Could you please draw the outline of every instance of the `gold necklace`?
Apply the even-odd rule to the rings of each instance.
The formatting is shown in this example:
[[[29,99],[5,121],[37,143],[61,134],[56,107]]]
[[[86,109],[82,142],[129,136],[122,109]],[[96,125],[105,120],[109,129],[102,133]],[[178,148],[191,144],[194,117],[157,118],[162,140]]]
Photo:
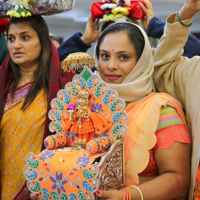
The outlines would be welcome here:
[[[25,85],[30,82],[31,82],[35,79],[33,79],[29,81],[25,81],[25,80],[22,76],[21,79],[24,85]]]

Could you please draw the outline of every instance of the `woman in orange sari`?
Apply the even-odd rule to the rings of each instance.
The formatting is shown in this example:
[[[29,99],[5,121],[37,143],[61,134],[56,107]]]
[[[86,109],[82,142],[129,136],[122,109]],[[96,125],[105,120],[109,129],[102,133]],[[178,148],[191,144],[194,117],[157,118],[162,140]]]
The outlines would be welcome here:
[[[43,149],[43,139],[47,137],[50,133],[48,127],[49,123],[48,112],[50,108],[50,101],[55,98],[58,90],[64,87],[65,84],[72,79],[73,73],[64,73],[61,71],[59,59],[57,51],[50,39],[47,24],[41,16],[30,16],[32,17],[20,18],[13,18],[12,17],[7,29],[7,35],[9,54],[0,68],[0,132],[1,178],[1,199],[13,199],[19,190],[25,191],[23,183],[25,179],[23,175],[23,166],[24,168],[27,153],[31,151],[37,154]],[[24,193],[23,192],[15,199],[26,199],[20,195]],[[29,192],[25,197],[29,198]]]
[[[184,115],[180,103],[170,96],[164,93],[155,93],[152,78],[154,67],[151,47],[145,32],[137,25],[126,22],[113,24],[106,28],[99,38],[96,48],[96,59],[98,62],[99,73],[103,81],[107,82],[110,89],[114,89],[118,92],[118,96],[126,102],[126,110],[128,114],[127,128],[127,132],[124,136],[125,156],[125,179],[127,187],[121,190],[97,191],[96,196],[111,200],[122,200],[129,199],[138,200],[142,199],[149,200],[153,199],[166,200],[182,198],[187,200],[187,193],[189,188],[190,172],[190,136],[186,125]]]

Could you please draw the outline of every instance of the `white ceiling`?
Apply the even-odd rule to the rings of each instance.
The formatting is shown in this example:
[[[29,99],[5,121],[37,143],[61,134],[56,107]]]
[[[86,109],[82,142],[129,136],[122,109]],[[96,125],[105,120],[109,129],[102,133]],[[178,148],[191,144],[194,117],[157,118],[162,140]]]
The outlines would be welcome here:
[[[46,20],[48,24],[66,25],[66,24],[70,25],[71,24],[79,26],[80,25],[87,22],[87,19],[90,13],[90,8],[92,4],[96,0],[76,0],[73,9],[67,12],[62,13],[54,15],[49,17],[45,17]],[[186,0],[151,0],[153,7],[155,15],[156,16],[163,20],[165,20],[169,14],[170,14],[179,10],[185,1]],[[199,24],[200,20],[200,13],[197,13],[193,21],[192,31],[195,32],[200,32],[200,28]]]

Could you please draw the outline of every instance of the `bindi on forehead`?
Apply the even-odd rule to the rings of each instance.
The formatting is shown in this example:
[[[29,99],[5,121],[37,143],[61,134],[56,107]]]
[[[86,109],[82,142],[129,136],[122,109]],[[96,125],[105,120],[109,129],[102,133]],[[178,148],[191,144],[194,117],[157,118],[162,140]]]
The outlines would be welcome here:
[[[114,51],[114,49],[111,50]]]

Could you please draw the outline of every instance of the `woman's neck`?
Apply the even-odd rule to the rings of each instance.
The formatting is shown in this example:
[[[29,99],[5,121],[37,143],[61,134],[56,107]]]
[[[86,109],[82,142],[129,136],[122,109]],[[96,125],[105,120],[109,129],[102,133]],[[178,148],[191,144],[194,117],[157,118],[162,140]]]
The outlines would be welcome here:
[[[34,80],[34,76],[36,69],[37,71],[38,65],[33,65],[35,66],[29,67],[19,66],[21,74],[21,78],[22,82],[26,83],[30,82]]]

